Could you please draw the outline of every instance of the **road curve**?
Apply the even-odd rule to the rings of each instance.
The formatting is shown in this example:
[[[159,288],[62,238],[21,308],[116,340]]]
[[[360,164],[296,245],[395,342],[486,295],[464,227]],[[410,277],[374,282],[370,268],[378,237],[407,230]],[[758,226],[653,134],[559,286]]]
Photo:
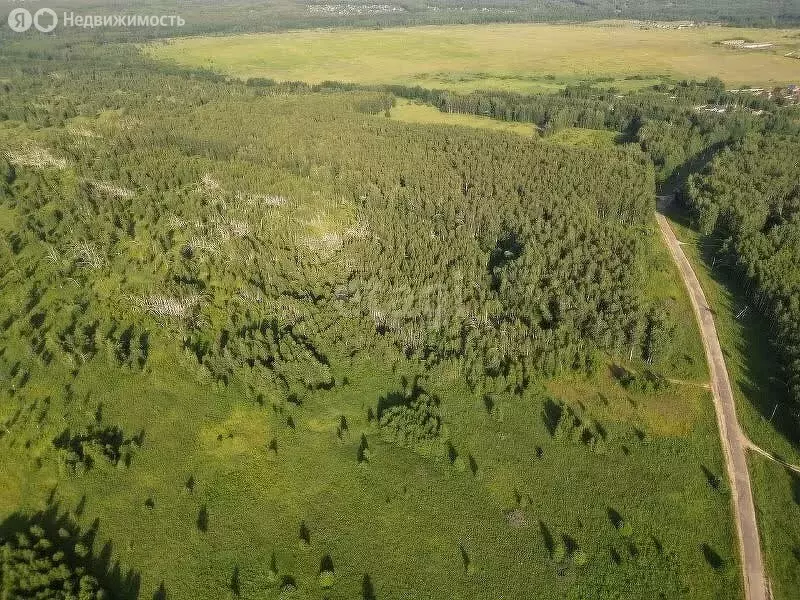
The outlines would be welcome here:
[[[666,218],[658,209],[657,220],[663,236],[672,256],[680,271],[689,295],[700,328],[711,377],[711,386],[726,466],[732,493],[743,575],[746,600],[768,600],[769,596],[765,577],[754,503],[741,430],[737,417],[734,398],[714,322],[713,315],[700,284],[691,266]],[[669,204],[670,198],[659,198],[659,206]]]

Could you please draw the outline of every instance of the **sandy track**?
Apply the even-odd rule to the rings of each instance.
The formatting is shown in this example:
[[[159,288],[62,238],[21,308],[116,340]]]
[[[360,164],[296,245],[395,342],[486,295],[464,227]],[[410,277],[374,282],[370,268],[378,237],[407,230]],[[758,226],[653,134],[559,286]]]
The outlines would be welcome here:
[[[745,455],[746,447],[737,417],[734,398],[712,313],[700,284],[691,266],[665,216],[659,212],[657,220],[665,241],[686,285],[701,332],[711,377],[711,386],[728,477],[732,493],[743,575],[746,600],[768,600],[769,596],[765,575],[750,479]],[[672,198],[661,198],[660,205],[668,204]]]

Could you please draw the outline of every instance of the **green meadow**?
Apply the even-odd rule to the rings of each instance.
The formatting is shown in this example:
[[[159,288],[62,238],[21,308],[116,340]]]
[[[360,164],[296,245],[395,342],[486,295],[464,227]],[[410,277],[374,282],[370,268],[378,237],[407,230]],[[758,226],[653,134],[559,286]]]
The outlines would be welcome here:
[[[277,394],[269,394],[264,408],[235,385],[221,391],[174,356],[153,356],[149,374],[109,378],[103,366],[87,365],[70,385],[72,397],[50,402],[49,411],[66,415],[60,426],[79,425],[102,408],[102,420],[143,435],[144,442],[127,469],[101,465],[77,478],[64,478],[47,458],[49,439],[36,426],[37,405],[15,428],[15,437],[32,443],[34,449],[4,445],[2,506],[7,510],[40,510],[48,496],[87,530],[99,523],[96,546],[121,563],[123,576],[133,567],[145,598],[163,584],[172,598],[279,597],[282,581],[294,581],[296,598],[361,598],[369,588],[378,599],[412,593],[435,597],[526,597],[534,576],[538,597],[561,598],[576,593],[630,591],[631,597],[658,591],[691,597],[729,598],[740,585],[727,491],[708,482],[724,476],[710,398],[702,388],[678,385],[655,395],[630,393],[604,372],[593,379],[566,377],[548,382],[541,391],[521,398],[495,397],[491,409],[459,384],[456,372],[434,372],[456,458],[426,457],[385,444],[367,418],[368,408],[414,373],[414,365],[351,364],[342,376],[353,382],[340,391],[309,399],[302,408],[293,407]],[[612,442],[595,452],[577,440],[553,438],[541,416],[550,397],[562,398],[607,431]],[[335,580],[328,590],[319,573],[326,556],[335,566]],[[363,435],[369,441],[369,465],[356,460]],[[707,546],[722,562],[709,566],[702,553]],[[116,592],[128,598],[132,589],[121,584]],[[349,430],[336,434],[344,417]]]
[[[534,124],[527,124],[512,122],[506,122],[495,119],[473,115],[453,113],[445,113],[430,105],[403,99],[397,99],[394,106],[390,108],[389,115],[392,120],[410,123],[444,125],[451,125],[506,132],[517,134],[523,136],[532,137],[538,133]]]
[[[535,125],[494,119],[475,115],[443,112],[430,105],[399,98],[389,112],[389,117],[393,120],[410,123],[445,125],[452,125],[512,133],[528,137],[539,137],[538,129]],[[611,131],[572,127],[561,129],[541,139],[546,142],[570,146],[594,148],[604,148],[613,147],[618,137],[618,133]]]
[[[795,30],[763,30],[713,26],[681,29],[639,28],[628,22],[600,22],[577,25],[518,24],[474,26],[430,26],[376,30],[321,29],[246,35],[181,38],[143,46],[146,55],[187,66],[204,68],[244,78],[259,77],[315,83],[332,80],[372,84],[398,83],[465,92],[476,89],[502,89],[520,92],[549,91],[569,83],[587,81],[627,91],[666,79],[718,77],[730,85],[774,85],[795,82],[799,78],[796,60],[783,56],[799,46]],[[741,50],[720,44],[733,38],[770,42],[775,46],[765,50]]]

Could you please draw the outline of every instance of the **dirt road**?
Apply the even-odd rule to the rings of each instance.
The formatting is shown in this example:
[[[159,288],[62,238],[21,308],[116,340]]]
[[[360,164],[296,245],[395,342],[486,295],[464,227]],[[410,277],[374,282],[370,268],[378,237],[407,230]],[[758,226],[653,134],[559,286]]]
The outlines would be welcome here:
[[[701,332],[711,376],[711,384],[719,429],[733,499],[740,550],[746,600],[769,600],[753,498],[742,436],[736,413],[735,403],[713,317],[700,284],[692,268],[666,218],[659,211],[657,218],[662,234],[677,265],[688,290]],[[668,198],[660,199],[660,207],[669,202]]]

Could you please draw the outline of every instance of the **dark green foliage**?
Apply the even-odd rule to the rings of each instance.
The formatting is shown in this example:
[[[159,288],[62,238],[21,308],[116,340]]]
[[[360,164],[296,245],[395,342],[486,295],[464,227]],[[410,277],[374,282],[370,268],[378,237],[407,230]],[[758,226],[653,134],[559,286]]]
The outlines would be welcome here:
[[[658,392],[664,389],[668,386],[668,382],[666,378],[660,374],[650,369],[643,369],[640,373],[635,373],[618,365],[613,365],[611,369],[612,373],[615,378],[624,388],[641,393],[651,393]]]
[[[378,408],[379,426],[384,437],[400,445],[413,449],[428,447],[439,438],[442,426],[441,416],[439,410],[439,400],[415,385],[407,392],[394,394],[382,399]]]
[[[358,448],[357,453],[357,459],[359,463],[368,463],[370,459],[370,451],[368,441],[366,435],[362,434]]]
[[[552,437],[557,440],[574,442],[582,444],[595,451],[603,451],[608,435],[606,429],[597,421],[583,415],[573,407],[552,399],[547,399],[544,404],[543,419]]]
[[[395,103],[395,97],[388,94],[378,96],[372,96],[359,101],[356,105],[356,109],[360,112],[371,114],[385,113],[393,107]]]
[[[796,159],[800,151],[797,138],[771,136],[750,138],[718,156],[703,173],[689,180],[684,198],[692,212],[697,227],[718,239],[713,260],[727,266],[737,276],[751,296],[754,307],[764,315],[772,326],[770,332],[779,356],[788,395],[794,406],[793,412],[796,432],[800,426],[800,183],[800,164]]]
[[[646,317],[644,336],[643,351],[643,357],[648,364],[652,364],[660,358],[671,346],[677,328],[676,324],[672,322],[671,317],[667,309],[662,305],[652,306]]]
[[[289,594],[293,592],[297,589],[297,583],[294,577],[286,575],[282,578],[280,587],[280,591],[285,594]]]
[[[427,156],[427,161],[399,160],[386,168],[378,184],[368,183],[361,200],[365,223],[371,235],[351,243],[361,265],[348,287],[351,305],[359,303],[379,334],[389,338],[408,355],[435,361],[457,358],[463,362],[469,381],[477,386],[487,377],[503,378],[510,389],[524,389],[535,372],[551,373],[561,370],[597,347],[610,350],[627,344],[626,328],[643,315],[635,291],[640,272],[641,230],[651,208],[652,178],[641,158],[630,152],[610,155],[577,151],[572,160],[560,150],[507,137],[488,154],[483,140],[454,130],[441,139],[418,134],[415,152],[400,157]],[[383,132],[384,140],[396,140],[393,127]],[[453,161],[438,159],[453,151]]]
[[[568,86],[560,93],[526,95],[510,92],[475,92],[465,95],[445,91],[395,85],[378,87],[400,96],[432,104],[444,112],[474,114],[506,121],[533,122],[545,136],[567,127],[614,130],[619,132],[625,141],[637,143],[654,164],[658,181],[665,182],[683,166],[717,145],[738,141],[749,131],[768,131],[799,134],[800,130],[796,122],[797,110],[757,96],[727,93],[721,81],[712,78],[704,82],[682,82],[672,85],[659,85],[647,90],[623,95],[612,89],[604,89],[586,84]],[[725,106],[726,113],[699,110],[697,106]],[[760,116],[765,110],[770,116]]]
[[[197,527],[200,532],[205,533],[208,531],[209,521],[209,514],[206,506],[204,504],[199,510],[197,519],[196,523]]]
[[[66,430],[53,441],[53,445],[59,451],[60,459],[67,472],[73,474],[80,474],[92,468],[98,459],[103,460],[115,466],[121,463],[127,466],[130,462],[133,450],[137,445],[135,440],[125,438],[122,430],[116,426],[102,427],[98,424],[91,423],[83,430],[74,431]]]
[[[299,538],[301,543],[308,546],[311,542],[311,536],[310,531],[305,521],[301,521],[299,529]]]
[[[7,521],[2,525],[0,543],[0,598],[11,600],[110,600],[113,596],[103,589],[99,581],[92,573],[91,564],[85,545],[69,530],[62,527],[57,531],[48,530],[53,526],[42,515],[30,519],[22,517],[17,524]]]
[[[328,354],[352,343],[354,354],[384,338],[405,354],[433,363],[456,360],[472,386],[521,392],[537,377],[591,364],[596,349],[614,353],[642,343],[630,333],[644,329],[648,308],[639,295],[653,191],[653,173],[639,152],[571,150],[480,132],[407,127],[358,114],[353,105],[384,107],[386,93],[330,93],[342,84],[295,85],[297,92],[326,91],[297,97],[297,110],[276,119],[284,87],[206,81],[201,94],[182,77],[162,74],[190,109],[163,114],[170,127],[144,126],[108,140],[93,140],[91,151],[63,133],[51,136],[52,151],[76,166],[78,178],[67,179],[56,170],[18,169],[8,205],[20,213],[19,248],[42,239],[27,250],[38,263],[38,278],[49,285],[71,277],[82,284],[67,289],[73,304],[42,302],[43,288],[32,284],[23,333],[43,360],[68,359],[77,368],[98,356],[122,366],[146,371],[151,354],[163,348],[164,338],[179,336],[186,354],[224,387],[241,374],[279,386],[289,400],[299,403],[311,392],[336,386]],[[309,191],[285,197],[260,186],[253,192],[236,188],[222,176],[242,169],[232,131],[254,136],[243,164],[265,165],[302,180],[325,164],[327,197],[342,198],[348,215],[327,214],[335,231],[315,234],[282,224]],[[58,94],[95,110],[147,111],[144,96],[103,95],[120,84],[113,69],[102,86],[78,69],[58,82]],[[39,80],[30,77],[13,88],[12,104],[37,96]],[[163,86],[137,67],[136,58],[126,56],[140,91]],[[203,142],[187,133],[204,126]],[[93,65],[109,60],[92,55]]]
[[[362,581],[362,600],[376,600],[376,595],[372,581],[371,577],[367,574],[365,574]]]

